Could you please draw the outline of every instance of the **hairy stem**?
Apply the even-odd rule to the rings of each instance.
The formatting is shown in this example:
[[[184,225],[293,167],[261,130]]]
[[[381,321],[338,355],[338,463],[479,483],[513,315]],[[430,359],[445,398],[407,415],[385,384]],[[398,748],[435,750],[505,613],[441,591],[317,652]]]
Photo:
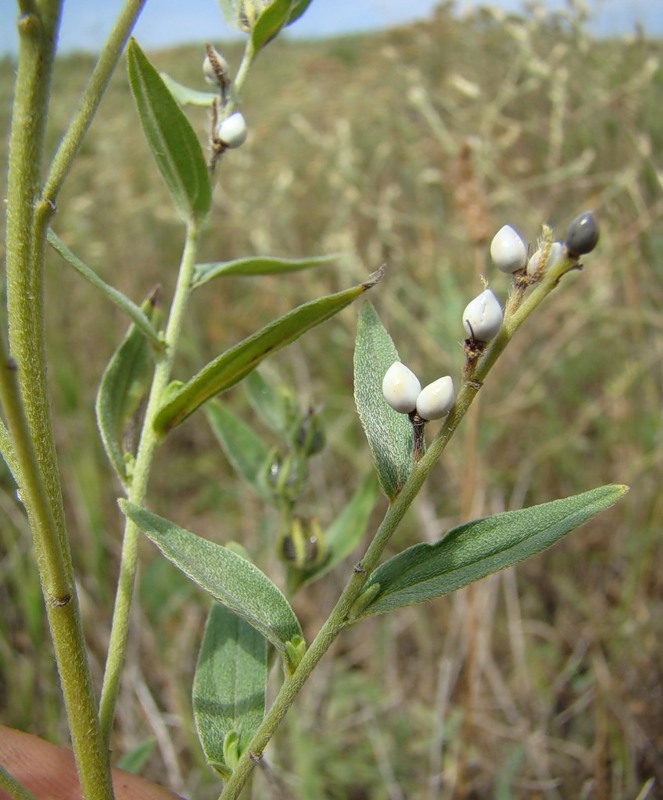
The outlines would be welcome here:
[[[50,204],[54,204],[65,179],[79,150],[84,137],[92,121],[105,92],[127,40],[147,0],[126,0],[104,46],[88,83],[81,98],[77,111],[54,156],[43,191],[43,196]]]
[[[40,198],[40,177],[51,79],[61,8],[59,0],[42,0],[33,4],[22,4],[26,12],[18,19],[19,53],[10,142],[7,197],[6,252],[9,354],[2,347],[1,397],[16,458],[20,494],[28,514],[82,792],[84,800],[108,800],[113,797],[109,759],[100,734],[65,525],[59,472],[52,429],[46,374],[43,277],[45,228],[54,208]]]
[[[176,351],[181,333],[184,314],[190,294],[199,236],[199,229],[192,222],[188,228],[176,288],[171,306],[165,337],[166,349],[157,362],[146,410],[128,500],[140,506],[144,501],[154,454],[160,439],[154,428],[153,423],[163,398],[163,394],[170,380]],[[140,530],[131,520],[126,519],[118,582],[109,647],[100,705],[100,722],[105,742],[109,743],[129,629],[129,621],[137,566],[138,542]]]
[[[459,393],[455,404],[429,448],[416,464],[398,496],[389,507],[374,537],[331,613],[306,652],[294,673],[285,681],[263,721],[225,786],[218,800],[237,800],[244,784],[261,758],[266,746],[312,672],[333,642],[346,626],[352,623],[353,610],[371,573],[375,570],[386,547],[421,488],[428,475],[436,464],[477,394],[485,378],[518,328],[556,286],[561,276],[574,265],[566,261],[550,274],[525,298],[520,298],[506,318],[500,333],[476,363],[471,379],[465,381]]]

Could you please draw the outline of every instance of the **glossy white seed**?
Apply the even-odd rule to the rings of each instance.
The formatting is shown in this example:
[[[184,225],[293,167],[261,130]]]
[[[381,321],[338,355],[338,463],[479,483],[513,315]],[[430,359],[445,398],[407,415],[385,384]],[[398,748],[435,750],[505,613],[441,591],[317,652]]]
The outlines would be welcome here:
[[[247,128],[245,120],[243,116],[240,112],[235,112],[220,122],[217,128],[217,137],[227,148],[235,148],[243,144],[247,137]]]
[[[387,371],[383,379],[382,387],[385,400],[392,408],[400,413],[410,413],[415,410],[418,397],[421,391],[421,385],[415,374],[401,362],[395,361]]]
[[[527,274],[531,276],[553,267],[563,256],[563,246],[561,242],[555,241],[552,245],[549,252],[548,257],[545,263],[541,263],[544,253],[543,248],[539,248],[530,258],[527,265]]]
[[[498,300],[491,290],[487,289],[467,305],[463,314],[463,323],[469,338],[479,341],[487,342],[496,336],[501,326],[503,318],[503,312]]]
[[[422,419],[429,420],[435,420],[444,417],[451,409],[455,401],[455,393],[452,378],[449,376],[445,376],[426,386],[420,393],[416,402],[416,409],[417,413]]]
[[[490,250],[490,254],[494,264],[500,271],[511,274],[525,267],[527,262],[527,248],[524,242],[514,228],[508,225],[504,225],[495,235],[491,241]]]

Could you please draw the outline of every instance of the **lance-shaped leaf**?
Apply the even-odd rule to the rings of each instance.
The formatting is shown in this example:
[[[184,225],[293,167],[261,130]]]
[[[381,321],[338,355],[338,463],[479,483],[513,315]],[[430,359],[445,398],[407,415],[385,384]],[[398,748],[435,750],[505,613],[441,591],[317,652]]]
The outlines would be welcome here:
[[[338,293],[330,295],[300,306],[231,348],[212,361],[182,387],[168,394],[168,398],[156,416],[154,425],[158,432],[165,433],[183,422],[206,401],[236,384],[256,367],[268,356],[290,344],[312,328],[332,317],[377,283],[382,278],[383,271],[379,270],[363,283]]]
[[[222,605],[214,603],[209,613],[195,671],[192,694],[194,718],[197,731],[207,761],[226,778],[234,767],[235,763],[228,763],[228,744],[232,736],[237,757],[243,753],[263,719],[265,708],[265,691],[268,671],[266,640],[257,630]]]
[[[296,0],[291,6],[291,10],[288,17],[287,25],[291,24],[304,14],[310,4],[311,4],[312,0]]]
[[[227,407],[216,401],[211,401],[206,405],[205,410],[210,425],[226,456],[237,474],[245,480],[259,496],[266,500],[271,500],[272,496],[262,479],[263,473],[269,457],[270,451],[250,427],[230,411]]]
[[[154,356],[152,348],[140,327],[133,323],[129,328],[125,337],[107,365],[101,380],[96,399],[96,413],[97,423],[107,456],[126,489],[130,481],[130,464],[134,455],[132,428],[136,427],[136,415],[149,390],[154,366]],[[150,327],[158,325],[162,312],[158,300],[158,290],[154,290],[142,305],[141,313]]]
[[[354,618],[360,618],[423,602],[458,589],[472,582],[517,563],[544,550],[600,512],[612,506],[629,490],[627,486],[607,485],[578,495],[520,510],[502,513],[458,526],[437,543],[414,545],[385,562],[373,572],[355,608]]]
[[[181,215],[186,222],[202,223],[211,208],[211,187],[206,162],[194,130],[154,67],[149,62],[135,41],[132,38],[127,48],[129,79],[141,122],[149,145],[158,167]]]
[[[218,97],[218,93],[196,90],[182,84],[175,80],[166,73],[160,72],[160,76],[173,97],[179,105],[188,105],[201,106],[210,109],[215,101]]]
[[[251,42],[255,54],[278,35],[282,28],[289,24],[302,15],[312,0],[273,0],[260,14],[251,31]]]
[[[293,393],[283,385],[274,385],[266,380],[259,370],[255,370],[245,378],[243,386],[250,404],[266,425],[273,431],[281,436],[287,436],[291,433],[293,426],[300,417],[298,405]]]
[[[257,630],[267,639],[287,658],[287,643],[294,639],[300,642],[302,633],[299,623],[284,595],[262,571],[240,555],[223,546],[204,539],[170,521],[126,501],[120,501],[122,511],[154,542],[164,555],[182,572],[201,588]]]
[[[116,762],[116,767],[130,773],[136,775],[140,775],[151,757],[156,745],[156,740],[152,738],[147,738],[122,755]]]
[[[153,344],[159,350],[165,349],[165,345],[155,328],[142,310],[121,292],[114,287],[106,283],[98,276],[96,272],[79,259],[59,238],[51,228],[47,232],[47,239],[52,248],[85,279],[98,289],[124,312]]]
[[[297,259],[291,259],[272,257],[250,257],[224,262],[203,263],[195,265],[192,285],[194,289],[218,277],[238,276],[275,275],[309,269],[334,260],[336,256],[331,255]]]
[[[354,358],[354,390],[356,407],[367,437],[380,483],[387,497],[392,500],[397,496],[410,473],[412,466],[413,429],[407,415],[396,412],[384,400],[382,389],[383,378],[389,367],[400,358],[393,341],[381,323],[373,306],[366,302],[360,311]]]

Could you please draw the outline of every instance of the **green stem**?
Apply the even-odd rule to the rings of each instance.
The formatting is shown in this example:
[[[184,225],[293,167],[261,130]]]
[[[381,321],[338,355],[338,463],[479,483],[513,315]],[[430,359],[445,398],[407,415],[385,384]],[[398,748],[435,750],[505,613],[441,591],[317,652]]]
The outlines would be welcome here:
[[[65,526],[60,479],[53,436],[46,373],[43,275],[45,222],[53,211],[51,204],[38,200],[51,77],[61,6],[57,0],[40,0],[19,19],[19,54],[10,142],[7,199],[6,253],[9,354],[2,345],[1,397],[16,456],[21,498],[28,514],[65,705],[83,797],[87,800],[108,800],[113,797],[108,754],[101,739],[73,575],[73,570]]]
[[[468,411],[486,376],[518,328],[558,283],[561,276],[573,266],[567,262],[549,275],[525,298],[521,298],[506,318],[500,333],[476,363],[471,379],[464,382],[455,404],[431,445],[416,464],[398,496],[389,507],[373,539],[330,615],[304,655],[296,670],[284,683],[255,735],[226,784],[218,800],[237,800],[243,786],[283,718],[294,702],[299,692],[320,660],[343,629],[352,623],[352,611],[370,575],[376,567],[386,547],[421,488],[428,475],[435,466],[462,419]]]
[[[374,537],[329,617],[306,652],[294,673],[283,685],[269,711],[224,788],[219,800],[236,800],[243,785],[280,723],[313,670],[339,634],[347,626],[351,611],[371,573],[375,568],[385,548],[420,489],[427,476],[437,461],[455,429],[469,407],[476,392],[468,383],[461,392],[456,405],[448,417],[444,429],[448,434],[444,437],[438,437],[414,468],[395,501],[389,507]]]
[[[157,362],[146,409],[128,500],[137,505],[143,505],[155,450],[160,441],[159,435],[155,432],[153,424],[171,376],[174,359],[181,333],[184,314],[190,294],[199,236],[199,229],[192,222],[188,227],[177,283],[170,311],[165,337],[166,349]],[[100,723],[105,742],[109,743],[129,629],[129,620],[136,575],[139,536],[140,530],[132,521],[126,519],[118,584],[100,706]]]
[[[247,41],[239,68],[230,88],[228,99],[223,111],[224,116],[228,116],[238,107],[240,94],[254,59],[255,53],[250,37]]]
[[[80,100],[78,109],[53,158],[43,191],[43,198],[53,206],[66,177],[79,150],[83,139],[92,121],[129,36],[141,12],[146,0],[126,0],[103,48],[93,72]]]

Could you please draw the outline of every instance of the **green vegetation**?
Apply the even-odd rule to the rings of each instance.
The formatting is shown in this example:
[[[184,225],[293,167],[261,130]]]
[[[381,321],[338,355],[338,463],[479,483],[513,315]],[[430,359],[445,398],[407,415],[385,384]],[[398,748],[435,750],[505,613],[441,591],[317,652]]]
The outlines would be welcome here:
[[[615,481],[633,486],[627,499],[546,555],[432,603],[364,621],[348,632],[313,677],[266,756],[271,768],[256,777],[256,796],[303,800],[408,798],[645,797],[650,779],[662,785],[663,585],[657,565],[663,555],[661,400],[663,393],[663,194],[661,182],[663,143],[663,45],[645,40],[594,42],[575,21],[499,20],[485,13],[460,24],[441,10],[430,22],[379,35],[305,44],[276,40],[260,57],[242,95],[250,139],[221,169],[200,261],[217,263],[256,254],[300,258],[335,252],[340,258],[294,279],[230,277],[194,301],[175,377],[187,377],[236,341],[297,304],[345,288],[386,262],[386,277],[372,298],[407,364],[426,380],[460,370],[461,309],[480,290],[482,273],[502,300],[508,283],[488,264],[488,242],[502,223],[513,224],[533,245],[545,220],[561,235],[571,218],[591,207],[601,222],[602,239],[583,275],[572,275],[516,336],[398,533],[398,548],[431,540],[466,519],[547,501]],[[46,278],[49,350],[67,514],[95,680],[100,680],[120,550],[119,490],[95,432],[94,398],[105,366],[126,329],[126,319],[52,252]],[[117,72],[63,192],[53,227],[71,251],[139,304],[158,282],[170,297],[179,261],[181,228],[138,128],[125,69]],[[198,800],[219,795],[194,734],[189,691],[208,601],[143,539],[139,596],[111,749],[147,753],[144,775]],[[67,735],[26,522],[7,473],[0,501],[0,703],[2,722],[62,742]],[[240,541],[270,575],[278,574],[278,516],[240,484],[200,413],[172,433],[159,452],[150,490],[160,514],[219,543]],[[322,406],[328,446],[311,463],[307,509],[329,524],[371,468],[370,454],[352,402],[352,355],[358,310],[353,307],[269,361],[268,369],[306,405]],[[86,56],[71,56],[56,62],[49,151],[58,141],[93,64]],[[301,591],[293,604],[307,636],[319,628],[350,572],[347,565]],[[151,61],[177,81],[201,88],[202,46],[154,54]],[[0,149],[5,146],[13,65],[0,64]],[[240,386],[228,395],[234,413],[263,431]],[[188,114],[203,141],[207,122],[200,108]],[[219,48],[236,70],[240,47]]]

